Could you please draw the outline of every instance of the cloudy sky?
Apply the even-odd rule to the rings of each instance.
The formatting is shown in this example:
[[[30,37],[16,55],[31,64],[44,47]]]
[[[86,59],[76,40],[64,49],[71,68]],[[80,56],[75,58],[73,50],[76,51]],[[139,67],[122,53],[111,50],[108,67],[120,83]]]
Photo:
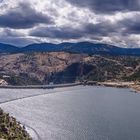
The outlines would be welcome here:
[[[34,43],[49,42],[56,43],[69,41],[70,42],[86,41],[99,42],[111,44],[116,45],[122,47],[140,47],[140,0],[0,0],[0,42],[5,43],[13,44],[17,46],[24,46],[28,44]]]

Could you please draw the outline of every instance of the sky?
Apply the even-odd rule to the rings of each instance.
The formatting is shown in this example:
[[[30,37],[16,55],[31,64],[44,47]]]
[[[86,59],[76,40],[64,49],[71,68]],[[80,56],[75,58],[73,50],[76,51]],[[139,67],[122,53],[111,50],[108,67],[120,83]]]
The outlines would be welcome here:
[[[0,42],[15,45],[19,47],[34,43],[50,42],[52,43],[71,42],[75,42],[88,41],[98,43],[105,43],[115,45],[121,47],[140,47],[140,0],[0,0]]]

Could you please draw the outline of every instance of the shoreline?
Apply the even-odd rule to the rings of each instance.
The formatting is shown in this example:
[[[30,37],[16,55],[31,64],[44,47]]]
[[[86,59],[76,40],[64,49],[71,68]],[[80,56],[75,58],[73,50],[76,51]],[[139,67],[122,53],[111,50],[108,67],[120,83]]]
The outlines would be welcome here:
[[[20,86],[4,85],[5,86],[0,85],[0,90],[1,88],[6,89],[47,89],[58,88],[69,87],[81,85],[94,86],[92,85],[99,86],[111,87],[120,88],[129,88],[134,90],[134,92],[136,92],[140,93],[140,83],[132,82],[134,81],[130,82],[124,82],[108,81],[104,82],[90,81],[85,81],[83,82],[72,83],[66,84],[62,84],[46,85],[34,85]]]
[[[5,140],[14,139],[16,138],[22,140],[20,139],[32,140],[31,136],[30,135],[25,128],[20,122],[15,119],[15,117],[10,116],[9,113],[5,113],[3,110],[3,109],[0,108],[0,119],[1,117],[0,124],[0,140]]]
[[[29,85],[23,86],[25,85],[22,86],[18,86],[8,85],[4,85],[2,86],[1,84],[0,89],[2,88],[7,89],[46,89],[59,88],[68,87],[77,86],[83,84],[81,82],[77,82],[75,83],[64,84],[60,84],[46,85]]]
[[[140,84],[139,83],[131,82],[97,82],[88,81],[82,85],[92,85],[103,86],[108,87],[123,88],[129,88],[134,90],[134,92],[140,93]]]

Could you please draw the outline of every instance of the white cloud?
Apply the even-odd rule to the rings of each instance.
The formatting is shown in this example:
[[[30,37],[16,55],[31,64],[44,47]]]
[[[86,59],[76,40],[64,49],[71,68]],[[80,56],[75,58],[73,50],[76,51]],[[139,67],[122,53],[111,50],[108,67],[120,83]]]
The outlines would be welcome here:
[[[1,26],[0,31],[1,40],[0,41],[2,41],[2,35],[1,33],[6,29],[17,34],[17,37],[10,37],[10,41],[6,43],[12,43],[12,39],[13,38],[14,42],[13,43],[16,44],[15,38],[17,39],[28,40],[23,43],[20,41],[17,41],[17,45],[19,42],[22,44],[26,44],[33,42],[46,42],[44,41],[50,42],[73,41],[81,41],[88,40],[96,42],[103,42],[125,47],[140,47],[140,39],[139,30],[136,35],[134,31],[132,33],[128,31],[130,27],[128,28],[125,22],[124,22],[127,18],[136,20],[133,24],[134,28],[136,26],[137,28],[135,29],[139,29],[138,25],[134,25],[139,23],[136,15],[140,14],[139,10],[138,12],[138,6],[136,10],[131,8],[124,5],[123,4],[124,8],[127,8],[131,10],[129,10],[123,11],[122,7],[121,6],[121,11],[118,11],[112,14],[106,12],[105,14],[100,12],[97,13],[92,10],[91,11],[92,4],[89,9],[87,4],[85,9],[82,5],[78,6],[78,1],[75,6],[68,2],[69,0],[27,0],[29,1],[21,0],[3,0],[0,4],[0,16],[4,15],[8,12],[13,11],[13,9],[18,8],[20,9],[20,3],[28,3],[33,10],[37,13],[37,15],[49,16],[54,23],[53,24],[49,24],[45,22],[38,21],[36,25],[31,22],[31,24],[27,26],[21,26],[21,21],[19,27],[10,26],[8,27]],[[33,31],[38,30],[38,29],[43,27],[45,29],[52,28],[57,30],[58,28],[62,30],[66,28],[66,27],[70,29],[80,31],[88,24],[93,24],[94,26],[93,28],[89,28],[94,31],[88,31],[91,33],[85,33],[85,36],[84,34],[79,38],[73,39],[69,39],[45,37],[41,37],[33,36],[29,35],[31,31]],[[88,0],[88,5],[90,1],[91,0]],[[123,23],[120,24],[121,20]],[[97,9],[95,10],[101,10],[99,9],[101,8]],[[100,28],[101,29],[96,29],[96,28]],[[84,3],[86,4],[86,0]],[[31,40],[30,42],[29,40],[30,38]],[[26,20],[25,18],[24,23]],[[47,30],[44,31],[47,32]],[[105,7],[108,8],[110,7]]]

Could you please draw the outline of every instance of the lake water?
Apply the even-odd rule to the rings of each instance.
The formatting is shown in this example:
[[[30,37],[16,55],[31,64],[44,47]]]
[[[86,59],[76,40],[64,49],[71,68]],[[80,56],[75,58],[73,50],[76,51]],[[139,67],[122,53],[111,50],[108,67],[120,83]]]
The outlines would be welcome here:
[[[129,89],[122,89],[106,87],[82,86],[73,87],[44,90],[36,89],[0,89],[0,107],[2,108],[11,115],[17,118],[17,120],[28,127],[31,134],[35,140],[99,140],[140,140],[140,95],[133,92]]]

